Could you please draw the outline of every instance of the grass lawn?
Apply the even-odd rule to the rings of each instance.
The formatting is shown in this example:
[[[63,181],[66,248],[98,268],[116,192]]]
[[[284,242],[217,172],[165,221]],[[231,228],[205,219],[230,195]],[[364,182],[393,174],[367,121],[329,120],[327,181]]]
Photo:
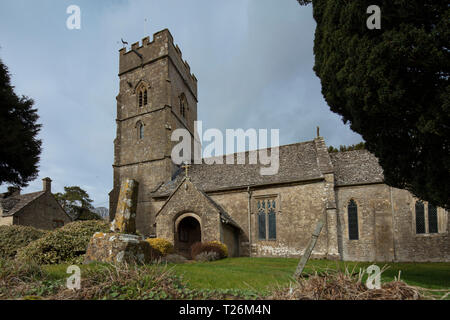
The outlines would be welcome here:
[[[299,260],[287,258],[253,258],[244,257],[240,258],[230,258],[212,262],[179,264],[172,266],[177,274],[182,275],[191,287],[202,289],[241,289],[254,290],[260,292],[267,292],[273,287],[278,285],[283,286],[289,285]],[[390,267],[382,275],[382,281],[391,281],[401,272],[401,279],[410,285],[433,289],[450,289],[450,263],[377,263],[380,268],[386,264]],[[319,260],[309,260],[304,272],[309,273],[316,271],[320,272],[329,269],[338,269],[345,270],[346,266],[350,270],[354,269],[357,273],[360,267],[368,267],[372,263],[365,263]]]
[[[240,258],[229,258],[212,262],[196,262],[181,264],[171,264],[167,266],[183,278],[192,289],[202,289],[207,290],[222,289],[247,291],[264,295],[269,293],[271,289],[277,286],[287,287],[292,278],[299,259],[283,258],[254,258],[242,257]],[[401,279],[410,285],[426,288],[450,291],[450,263],[377,263],[380,268],[386,265],[390,266],[382,275],[382,281],[391,281],[401,272]],[[360,268],[367,267],[372,263],[347,262],[323,260],[310,260],[304,271],[309,274],[339,268],[344,271],[346,267],[351,271],[358,272]],[[67,265],[51,265],[43,267],[50,273],[54,279],[67,279],[66,271]],[[81,265],[82,271],[99,268],[101,264]],[[446,291],[433,293],[438,297],[444,295]]]

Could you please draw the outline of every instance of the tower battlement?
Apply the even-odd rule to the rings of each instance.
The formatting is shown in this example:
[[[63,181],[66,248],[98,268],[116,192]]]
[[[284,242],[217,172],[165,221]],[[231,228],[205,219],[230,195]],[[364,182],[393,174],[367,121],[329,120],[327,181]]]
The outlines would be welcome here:
[[[144,67],[145,65],[166,57],[169,57],[185,78],[191,88],[195,92],[197,92],[197,78],[190,71],[190,67],[187,61],[183,60],[181,51],[177,44],[174,44],[173,37],[168,29],[165,29],[158,32],[154,33],[152,42],[149,36],[143,38],[141,42],[136,42],[131,45],[131,49],[123,48],[119,50],[120,61],[119,64],[119,76],[140,67]]]

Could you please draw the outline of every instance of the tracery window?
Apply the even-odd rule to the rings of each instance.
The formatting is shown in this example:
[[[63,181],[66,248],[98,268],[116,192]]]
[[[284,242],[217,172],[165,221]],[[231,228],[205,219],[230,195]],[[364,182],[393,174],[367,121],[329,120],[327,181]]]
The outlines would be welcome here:
[[[257,212],[258,226],[258,240],[276,240],[276,217],[277,213],[276,212],[277,205],[275,199],[258,199],[257,202],[257,208],[258,214]]]

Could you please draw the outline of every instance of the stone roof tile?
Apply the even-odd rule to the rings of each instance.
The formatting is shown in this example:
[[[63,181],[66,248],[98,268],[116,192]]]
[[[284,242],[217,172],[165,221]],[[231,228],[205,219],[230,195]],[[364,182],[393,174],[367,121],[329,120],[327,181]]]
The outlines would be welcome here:
[[[261,164],[248,164],[248,152],[243,153],[246,158],[246,164],[227,165],[224,158],[224,164],[217,164],[209,165],[204,163],[190,166],[188,174],[192,182],[201,190],[207,192],[250,186],[293,182],[298,181],[304,181],[322,178],[323,177],[317,157],[316,146],[314,141],[309,141],[279,147],[279,157],[280,163],[278,173],[274,175],[264,176],[260,174]],[[160,186],[156,191],[152,193],[152,197],[166,196],[170,194],[181,182],[185,175],[184,170],[179,170],[178,174],[170,181]],[[242,152],[234,154],[235,159]]]
[[[334,167],[335,179],[335,184],[338,186],[359,184],[372,183],[382,183],[384,180],[383,171],[378,162],[378,160],[373,154],[366,150],[356,150],[352,151],[329,153]]]

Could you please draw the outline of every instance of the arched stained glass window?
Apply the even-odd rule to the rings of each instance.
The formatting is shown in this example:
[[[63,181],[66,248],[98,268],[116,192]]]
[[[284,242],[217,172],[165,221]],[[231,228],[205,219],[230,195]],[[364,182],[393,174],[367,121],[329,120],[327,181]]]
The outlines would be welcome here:
[[[416,233],[418,234],[422,234],[426,232],[425,227],[425,214],[424,205],[422,201],[417,201],[415,204],[416,224]]]
[[[438,233],[438,223],[437,208],[433,205],[429,203],[428,204],[428,232],[431,233]]]
[[[358,240],[359,238],[358,225],[358,210],[356,202],[353,199],[349,201],[348,208],[348,223],[349,239],[352,240]]]

